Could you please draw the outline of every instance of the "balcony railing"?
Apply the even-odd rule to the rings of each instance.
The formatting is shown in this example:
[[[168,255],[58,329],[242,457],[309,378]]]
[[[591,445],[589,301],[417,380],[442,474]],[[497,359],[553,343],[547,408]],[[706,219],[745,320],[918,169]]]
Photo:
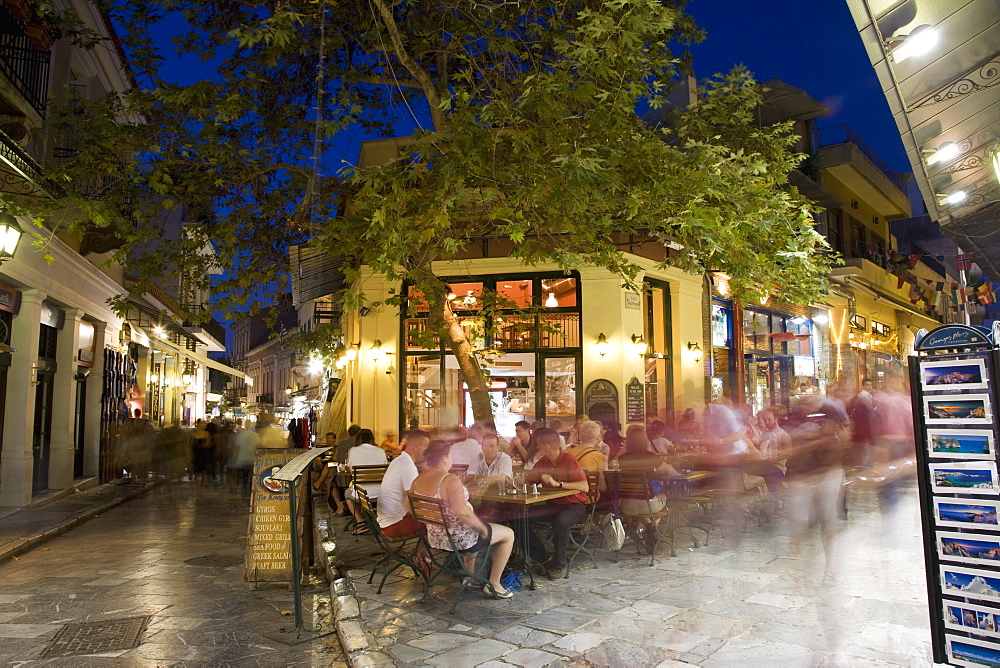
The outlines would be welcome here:
[[[0,2],[0,72],[7,77],[29,105],[41,116],[45,116],[47,99],[50,62],[50,52],[41,50],[35,47],[24,32],[23,22],[18,21]]]
[[[848,124],[842,124],[825,128],[821,128],[818,133],[818,143],[820,147],[833,146],[849,142],[853,144],[902,192],[906,194],[907,182],[905,175],[895,172],[879,157],[877,153],[866,144]]]

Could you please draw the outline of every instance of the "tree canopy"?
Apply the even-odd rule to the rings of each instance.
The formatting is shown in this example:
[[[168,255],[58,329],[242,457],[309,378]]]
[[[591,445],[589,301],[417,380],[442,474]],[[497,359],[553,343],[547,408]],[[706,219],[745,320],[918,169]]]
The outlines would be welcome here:
[[[787,183],[787,175],[804,157],[790,152],[795,140],[789,124],[760,126],[754,118],[763,91],[741,67],[705,82],[689,106],[664,106],[678,79],[676,47],[701,36],[679,0],[394,1],[390,0],[105,0],[102,4],[118,26],[138,84],[128,95],[74,108],[53,118],[56,127],[70,128],[85,118],[92,140],[50,176],[63,184],[97,173],[118,176],[97,201],[67,189],[48,216],[113,234],[124,242],[119,259],[148,281],[164,270],[192,270],[200,262],[217,262],[226,270],[215,289],[223,308],[233,308],[283,279],[288,244],[308,242],[344,258],[351,278],[363,264],[393,280],[412,281],[430,302],[431,324],[455,352],[470,388],[478,397],[475,414],[484,418],[489,405],[474,352],[453,314],[431,263],[456,257],[469,242],[487,236],[507,237],[515,243],[512,255],[529,265],[545,260],[567,269],[588,265],[604,267],[631,283],[639,270],[617,244],[623,238],[657,240],[673,248],[665,263],[696,273],[712,270],[728,272],[736,298],[807,302],[821,295],[830,262],[829,249],[813,225],[809,203]],[[130,255],[129,247],[156,233],[157,211],[178,201],[202,212],[184,238],[147,256]],[[409,136],[396,159],[360,170],[344,152],[358,137]],[[173,29],[177,52],[203,63],[177,74],[162,47],[164,31]],[[664,107],[664,125],[650,128],[635,113],[641,107]],[[211,240],[218,251],[214,260],[197,251]],[[351,294],[348,303],[358,305],[364,296]]]

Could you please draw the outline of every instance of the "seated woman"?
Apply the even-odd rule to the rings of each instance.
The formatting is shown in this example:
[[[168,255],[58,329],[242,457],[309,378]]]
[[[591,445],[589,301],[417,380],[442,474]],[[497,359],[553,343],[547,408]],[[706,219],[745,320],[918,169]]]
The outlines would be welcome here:
[[[370,429],[362,429],[355,438],[355,445],[348,451],[347,460],[348,471],[356,466],[370,466],[387,465],[388,461],[385,453],[379,446],[375,445],[375,437]],[[347,504],[354,517],[356,522],[355,534],[366,533],[369,529],[361,517],[360,506],[356,503],[357,494],[352,486],[346,490]],[[370,500],[377,499],[380,488],[380,484],[362,484]]]
[[[415,494],[439,499],[444,502],[444,518],[455,545],[463,555],[467,570],[473,572],[476,553],[488,545],[493,544],[491,573],[488,578],[494,593],[484,586],[484,594],[502,599],[509,599],[514,595],[502,586],[501,577],[512,551],[514,538],[513,530],[503,525],[485,523],[476,516],[470,503],[468,492],[457,476],[451,473],[452,461],[450,453],[451,442],[436,439],[430,443],[423,455],[424,469],[413,482],[410,491]],[[432,549],[451,550],[452,546],[443,527],[431,524],[427,529],[427,540]]]
[[[676,475],[676,470],[660,455],[655,452],[643,425],[636,424],[628,427],[626,434],[624,452],[618,458],[618,465],[622,471],[659,472]],[[667,498],[665,492],[659,492],[648,498],[621,498],[621,511],[623,516],[636,527],[640,534],[644,535],[647,547],[651,550],[656,538],[650,515],[660,511],[666,506]]]

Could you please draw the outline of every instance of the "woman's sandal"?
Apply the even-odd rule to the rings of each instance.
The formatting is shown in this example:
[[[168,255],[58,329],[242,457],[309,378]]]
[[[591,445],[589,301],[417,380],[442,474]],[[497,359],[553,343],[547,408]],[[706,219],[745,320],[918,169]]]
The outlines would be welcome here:
[[[503,594],[487,585],[484,587],[483,592],[486,597],[491,598],[498,600],[505,600],[513,598],[513,592],[509,591],[504,591]]]

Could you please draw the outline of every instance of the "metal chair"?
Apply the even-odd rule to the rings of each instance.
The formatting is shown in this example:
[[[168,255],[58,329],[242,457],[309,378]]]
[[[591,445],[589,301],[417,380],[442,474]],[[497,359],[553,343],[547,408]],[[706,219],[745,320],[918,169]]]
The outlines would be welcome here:
[[[652,522],[642,524],[648,527],[646,535],[641,535],[638,528],[634,522],[629,522],[625,532],[633,541],[641,555],[641,546],[645,544],[650,553],[650,566],[654,566],[656,550],[662,540],[669,533],[671,540],[671,556],[677,556],[673,543],[673,533],[676,528],[672,509],[666,505],[658,511],[653,511],[652,500],[657,494],[654,488],[652,474],[644,471],[607,471],[605,476],[609,486],[621,500],[645,501],[649,512],[641,515],[629,515],[623,511],[622,516],[626,518],[648,517]],[[620,557],[620,549],[616,555],[616,562]],[[649,542],[647,536],[652,536],[653,540]]]
[[[355,494],[361,489],[363,484],[374,485],[380,485],[389,465],[359,465],[351,468],[350,472],[351,476],[351,480],[349,490],[353,489]],[[349,518],[345,528],[346,531],[352,531],[358,526],[353,515]],[[370,505],[377,506],[377,497]]]
[[[391,561],[396,562],[385,571],[378,588],[377,593],[381,593],[387,578],[398,569],[403,566],[409,567],[420,578],[426,581],[426,577],[415,560],[419,558],[417,554],[417,548],[420,544],[421,538],[420,534],[398,538],[392,538],[385,535],[378,523],[377,514],[364,488],[360,486],[357,490],[358,501],[363,518],[371,527],[370,533],[378,546],[386,554],[373,567],[367,583],[371,584],[379,567]]]
[[[569,530],[569,540],[574,550],[568,561],[564,578],[568,579],[575,559],[582,550],[591,557],[594,568],[597,567],[594,551],[586,547],[594,526],[594,518],[597,504],[601,497],[600,488],[600,482],[601,476],[599,472],[586,471],[588,486],[586,516],[584,522],[571,526]]]
[[[486,574],[493,545],[487,545],[476,553],[477,563],[481,556],[483,561],[473,572],[468,569],[463,558],[469,553],[462,553],[455,543],[444,516],[444,500],[408,492],[409,503],[416,521],[429,527],[437,526],[443,529],[451,549],[432,548],[424,535],[421,539],[426,548],[433,572],[429,578],[424,578],[424,591],[422,602],[426,600],[431,586],[442,574],[449,573],[455,575],[461,582],[449,612],[454,613],[461,595],[472,585],[478,583],[496,593]]]

